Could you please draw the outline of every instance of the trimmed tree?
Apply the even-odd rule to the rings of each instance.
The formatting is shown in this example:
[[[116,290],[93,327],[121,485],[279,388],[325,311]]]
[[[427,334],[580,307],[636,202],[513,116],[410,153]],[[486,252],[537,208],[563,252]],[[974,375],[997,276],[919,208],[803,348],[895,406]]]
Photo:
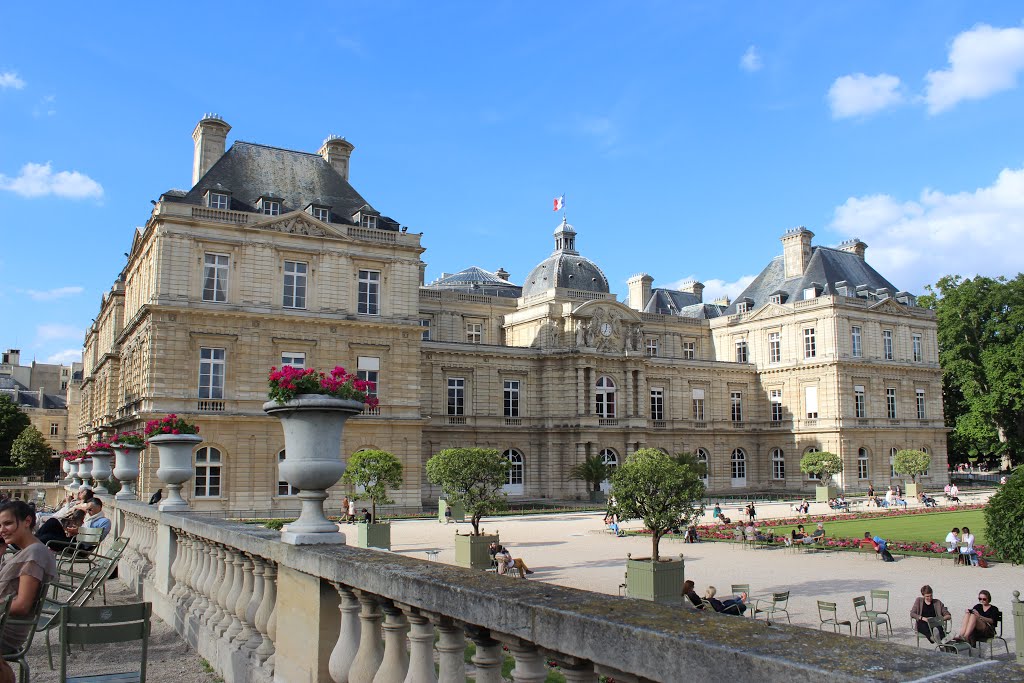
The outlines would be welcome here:
[[[5,465],[10,463],[12,445],[18,437],[30,424],[30,419],[6,393],[0,393],[0,465]]]
[[[426,462],[426,472],[429,481],[441,487],[449,503],[461,502],[470,517],[474,536],[480,536],[479,525],[483,515],[507,509],[507,499],[501,488],[506,485],[510,463],[498,450],[481,448],[454,448],[442,450]]]
[[[1015,564],[1024,564],[1024,497],[1024,468],[1018,468],[989,500],[984,510],[988,543],[994,547],[997,557]]]
[[[403,465],[392,453],[381,450],[362,450],[353,453],[348,462],[342,481],[347,484],[363,488],[363,493],[355,494],[357,498],[368,498],[371,502],[371,523],[377,523],[376,506],[394,503],[387,495],[390,489],[397,489],[402,485]]]
[[[893,469],[896,474],[905,475],[909,475],[915,484],[917,481],[917,477],[922,475],[930,469],[931,461],[930,455],[920,450],[899,450],[894,454]]]
[[[843,463],[839,456],[833,453],[824,451],[806,453],[800,460],[800,469],[803,473],[817,477],[820,481],[822,486],[829,486],[833,477],[843,471]]]
[[[641,519],[652,534],[652,561],[656,562],[659,558],[659,546],[661,538],[678,526],[688,526],[704,512],[703,498],[705,491],[699,470],[688,462],[682,462],[679,456],[671,456],[658,449],[644,448],[636,451],[611,476],[611,495],[615,498],[610,510],[619,516],[620,520]]]
[[[19,468],[24,474],[35,474],[44,472],[52,456],[52,449],[41,432],[31,425],[22,430],[11,446],[10,452],[12,466]]]
[[[569,474],[570,478],[574,480],[578,480],[586,482],[588,489],[593,492],[599,492],[601,483],[607,479],[609,475],[609,468],[600,455],[589,455],[585,457],[584,461],[575,465],[570,469]]]

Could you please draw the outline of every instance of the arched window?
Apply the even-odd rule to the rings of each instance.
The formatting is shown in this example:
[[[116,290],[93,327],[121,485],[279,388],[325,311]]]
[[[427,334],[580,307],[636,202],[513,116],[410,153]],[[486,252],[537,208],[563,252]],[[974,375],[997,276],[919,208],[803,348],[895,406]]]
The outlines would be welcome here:
[[[867,449],[863,447],[858,449],[858,479],[864,480],[869,478],[869,454]]]
[[[605,448],[599,454],[603,463],[608,467],[608,478],[601,483],[601,487],[602,491],[607,492],[610,487],[610,478],[619,463],[617,454],[615,450],[610,448]]]
[[[602,376],[597,379],[595,392],[596,408],[596,413],[601,418],[615,418],[616,414],[615,397],[615,385],[613,380],[607,376]]]
[[[776,448],[771,450],[772,474],[774,480],[785,480],[785,463],[783,449]]]
[[[196,451],[195,458],[194,493],[194,497],[219,497],[221,493],[222,465],[222,455],[219,449],[212,447],[202,447]]]
[[[703,448],[697,448],[694,453],[696,460],[704,465],[704,472],[702,480],[706,488],[708,484],[709,474],[709,454],[707,450]]]
[[[889,460],[890,466],[890,477],[895,479],[896,475],[894,468],[895,456],[899,449],[898,447],[892,447],[890,450],[890,456]]]
[[[804,451],[805,456],[807,454],[819,452],[821,450],[815,446],[811,446]],[[808,473],[806,477],[810,480],[819,481],[820,477],[815,474]]]
[[[731,478],[734,483],[741,480],[745,483],[746,475],[746,458],[744,450],[740,448],[735,448],[731,455]]]
[[[502,488],[506,493],[512,495],[522,495],[524,488],[524,459],[522,453],[515,449],[510,449],[503,452],[503,456],[510,461],[510,467],[508,471],[506,483]]]
[[[299,490],[297,487],[293,486],[283,479],[280,473],[280,464],[285,461],[286,453],[284,448],[277,454],[278,466],[278,471],[277,496],[293,496],[298,494]]]

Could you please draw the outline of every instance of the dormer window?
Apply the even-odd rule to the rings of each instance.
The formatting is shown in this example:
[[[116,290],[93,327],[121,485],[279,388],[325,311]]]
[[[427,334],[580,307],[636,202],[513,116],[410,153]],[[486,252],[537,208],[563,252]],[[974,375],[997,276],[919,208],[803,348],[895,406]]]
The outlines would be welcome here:
[[[207,205],[209,208],[225,210],[229,208],[230,197],[227,193],[210,191],[207,194]]]
[[[749,303],[745,302],[737,302],[737,313],[745,313],[749,311]]]
[[[320,205],[310,204],[307,208],[308,213],[316,219],[325,222],[329,222],[330,211],[329,207]]]
[[[281,212],[281,204],[280,200],[266,196],[260,198],[257,204],[257,210],[264,215],[273,216],[278,216]]]
[[[376,229],[377,225],[377,217],[370,215],[360,215],[360,226],[364,228],[372,229]]]
[[[804,289],[803,294],[803,299],[806,300],[817,298],[820,294],[821,290],[820,286],[816,284],[812,284],[811,286]]]
[[[769,297],[769,302],[773,304],[782,304],[782,294],[774,294]]]

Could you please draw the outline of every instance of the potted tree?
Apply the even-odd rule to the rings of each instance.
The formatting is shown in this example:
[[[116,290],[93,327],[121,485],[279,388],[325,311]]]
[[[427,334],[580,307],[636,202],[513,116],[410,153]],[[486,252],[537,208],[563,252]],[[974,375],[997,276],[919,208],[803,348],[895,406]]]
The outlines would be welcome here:
[[[832,485],[832,478],[843,471],[843,464],[841,458],[836,454],[825,451],[817,451],[805,454],[800,461],[800,470],[819,479],[820,483],[816,488],[816,502],[825,502],[837,496],[837,488]]]
[[[651,557],[635,559],[627,555],[626,587],[630,597],[664,603],[679,603],[684,574],[684,562],[681,554],[678,559],[661,559],[659,551],[660,540],[674,528],[688,526],[704,512],[703,498],[705,491],[699,468],[685,456],[671,456],[658,449],[644,448],[636,451],[611,476],[611,500],[610,511],[618,515],[620,520],[641,519],[652,535]]]
[[[573,466],[569,472],[570,478],[574,480],[583,481],[587,484],[590,502],[595,503],[604,502],[604,495],[600,488],[602,482],[608,479],[609,467],[599,455],[587,455],[584,461]]]
[[[931,459],[929,454],[919,450],[898,450],[895,454],[893,462],[893,469],[896,474],[911,476],[912,483],[906,485],[906,496],[916,498],[918,494],[917,477],[926,473],[930,470]]]
[[[426,468],[428,480],[442,488],[449,505],[462,504],[469,515],[473,533],[465,537],[456,533],[455,541],[456,553],[456,563],[461,566],[479,569],[485,569],[490,566],[489,543],[498,541],[498,535],[482,535],[480,528],[480,520],[485,514],[497,512],[507,507],[506,497],[502,489],[506,481],[510,464],[497,449],[473,448],[455,448],[442,450],[427,461]]]
[[[357,546],[365,548],[372,547],[381,548],[390,550],[390,524],[377,522],[376,508],[378,504],[390,504],[394,502],[387,494],[389,489],[396,489],[402,485],[402,464],[392,453],[381,450],[361,450],[352,455],[342,479],[344,483],[357,487],[361,492],[353,495],[368,498],[371,503],[371,522],[358,524]]]

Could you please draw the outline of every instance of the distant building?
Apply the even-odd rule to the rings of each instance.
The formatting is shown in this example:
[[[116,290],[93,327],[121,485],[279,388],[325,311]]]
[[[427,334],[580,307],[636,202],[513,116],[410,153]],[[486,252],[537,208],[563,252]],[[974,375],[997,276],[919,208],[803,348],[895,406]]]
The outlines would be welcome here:
[[[54,453],[74,448],[78,440],[77,411],[73,420],[69,418],[68,395],[75,372],[80,378],[82,368],[80,362],[68,365],[38,363],[34,361],[28,366],[21,365],[20,349],[7,349],[0,357],[0,393],[6,394],[29,416],[32,425],[44,435]]]
[[[442,448],[472,445],[499,448],[513,464],[506,489],[510,497],[559,498],[585,496],[585,484],[568,479],[570,467],[593,454],[617,466],[639,447],[694,452],[709,465],[708,486],[713,493],[808,492],[815,486],[797,466],[803,454],[814,449],[835,451],[846,464],[840,482],[850,491],[894,483],[890,455],[900,448],[923,448],[935,464],[924,483],[940,487],[947,474],[935,317],[867,264],[864,243],[855,240],[832,248],[812,244],[812,233],[802,227],[785,233],[778,255],[735,301],[703,302],[703,284],[691,281],[678,290],[659,288],[642,272],[628,281],[628,301],[619,303],[600,267],[580,253],[576,230],[563,220],[554,230],[554,249],[517,286],[508,272],[471,266],[424,284],[421,238],[377,210],[349,184],[351,142],[331,136],[316,155],[239,141],[226,147],[227,123],[209,115],[196,125],[192,188],[165,192],[134,239],[127,265],[103,300],[85,341],[79,434],[83,439],[119,429],[138,429],[147,420],[173,411],[201,424],[204,441],[195,451],[196,475],[187,492],[196,509],[297,508],[294,492],[276,473],[285,448],[279,423],[261,411],[270,366],[344,367],[376,382],[380,407],[348,422],[341,453],[372,447],[393,451],[406,466],[397,504],[415,508],[439,495],[425,479],[424,462]],[[153,454],[144,454],[143,491],[155,490]]]

